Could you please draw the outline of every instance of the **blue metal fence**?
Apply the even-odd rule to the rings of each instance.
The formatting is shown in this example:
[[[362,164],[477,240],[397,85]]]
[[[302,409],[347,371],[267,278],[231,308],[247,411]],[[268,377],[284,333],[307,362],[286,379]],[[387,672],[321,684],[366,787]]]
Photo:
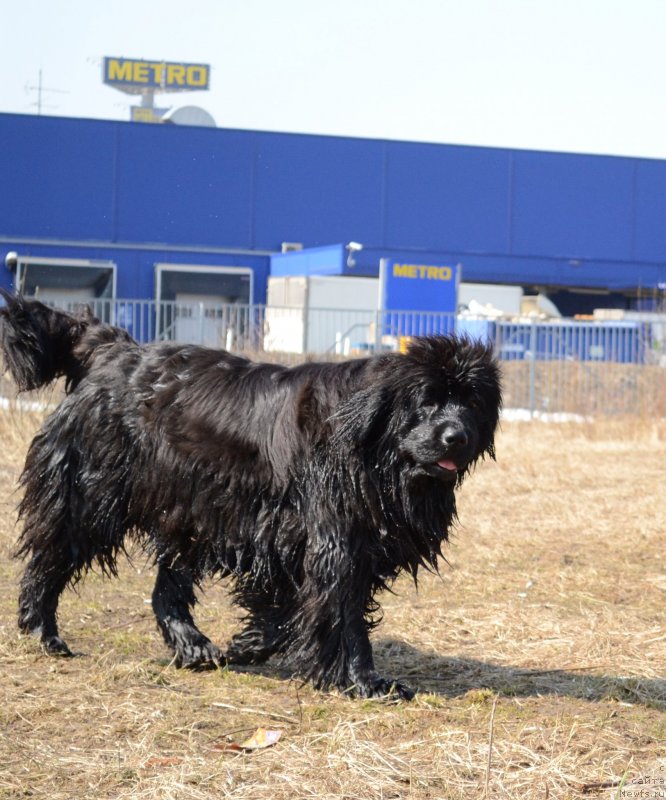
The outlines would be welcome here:
[[[495,342],[499,357],[506,361],[527,360],[566,360],[573,361],[627,363],[634,364],[653,362],[655,351],[659,351],[659,340],[655,340],[651,326],[648,322],[634,321],[606,321],[600,322],[569,320],[523,320],[519,321],[499,320],[494,321],[478,320],[468,321],[461,317],[458,321],[457,329],[466,331],[473,336]]]
[[[93,313],[101,320],[124,328],[139,342],[173,341],[219,347],[261,358],[269,358],[293,363],[306,357],[335,358],[404,349],[411,336],[457,332],[491,342],[502,365],[505,408],[523,410],[527,415],[574,414],[580,415],[646,413],[666,416],[666,318],[657,321],[593,321],[525,319],[480,319],[430,312],[289,308],[257,305],[158,302],[139,300],[100,299],[91,302]],[[63,303],[66,310],[77,311],[78,302]]]

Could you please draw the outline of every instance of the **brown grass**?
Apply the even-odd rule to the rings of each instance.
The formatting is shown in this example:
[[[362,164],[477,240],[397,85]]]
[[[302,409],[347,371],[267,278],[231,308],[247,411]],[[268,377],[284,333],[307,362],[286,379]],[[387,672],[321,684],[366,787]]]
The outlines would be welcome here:
[[[153,571],[140,554],[123,567],[120,581],[90,575],[77,591],[64,596],[60,618],[64,635],[79,657],[61,661],[44,657],[35,641],[18,636],[15,624],[18,565],[11,557],[15,530],[16,480],[27,443],[39,422],[39,414],[12,411],[0,413],[3,448],[0,468],[0,798],[266,799],[531,798],[622,797],[620,785],[666,765],[666,649],[664,564],[666,427],[621,421],[580,425],[506,424],[498,442],[498,463],[483,463],[461,491],[459,525],[440,576],[424,576],[417,593],[407,580],[399,581],[396,594],[384,597],[385,619],[375,635],[377,661],[388,674],[405,677],[420,690],[414,703],[395,705],[318,693],[274,669],[193,673],[171,667],[148,606]],[[197,614],[204,630],[223,643],[234,629],[237,615],[220,584],[210,587]],[[285,731],[275,747],[248,753],[228,749],[229,742],[242,742],[259,726]]]

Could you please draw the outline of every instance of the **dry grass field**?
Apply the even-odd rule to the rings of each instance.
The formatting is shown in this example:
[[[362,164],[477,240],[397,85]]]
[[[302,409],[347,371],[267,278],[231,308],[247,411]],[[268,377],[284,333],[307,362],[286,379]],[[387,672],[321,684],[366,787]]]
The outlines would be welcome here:
[[[666,535],[666,425],[627,422],[563,425],[505,423],[498,441],[498,463],[482,463],[459,495],[460,522],[440,575],[424,575],[418,591],[405,579],[384,600],[385,620],[373,636],[380,669],[411,682],[420,691],[412,704],[366,701],[315,692],[276,668],[204,672],[177,671],[170,663],[148,606],[153,571],[139,552],[123,566],[120,581],[93,575],[62,599],[61,629],[78,657],[59,660],[43,656],[36,641],[18,635],[15,622],[19,564],[11,558],[15,535],[16,480],[27,444],[39,421],[39,413],[4,411],[0,425],[0,798],[135,798],[143,800],[230,798],[246,800],[393,798],[613,798],[666,796]],[[205,631],[221,644],[232,634],[238,613],[228,602],[223,583],[208,587],[197,615]],[[259,727],[282,732],[276,745],[253,750],[238,748]]]

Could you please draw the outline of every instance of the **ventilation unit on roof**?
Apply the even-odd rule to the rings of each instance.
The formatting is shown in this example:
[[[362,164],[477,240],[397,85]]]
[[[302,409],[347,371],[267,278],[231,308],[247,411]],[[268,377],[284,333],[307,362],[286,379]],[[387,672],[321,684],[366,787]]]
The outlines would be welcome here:
[[[303,243],[293,242],[281,242],[281,253],[297,252],[303,250]]]

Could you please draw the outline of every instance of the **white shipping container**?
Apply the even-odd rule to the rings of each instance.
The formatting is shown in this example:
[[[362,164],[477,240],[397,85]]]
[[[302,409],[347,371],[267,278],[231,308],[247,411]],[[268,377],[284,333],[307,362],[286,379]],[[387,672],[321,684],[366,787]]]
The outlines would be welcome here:
[[[298,353],[325,353],[329,352],[346,353],[358,350],[366,350],[374,341],[378,302],[378,278],[339,276],[290,276],[269,278],[266,315],[265,346],[269,350]]]

